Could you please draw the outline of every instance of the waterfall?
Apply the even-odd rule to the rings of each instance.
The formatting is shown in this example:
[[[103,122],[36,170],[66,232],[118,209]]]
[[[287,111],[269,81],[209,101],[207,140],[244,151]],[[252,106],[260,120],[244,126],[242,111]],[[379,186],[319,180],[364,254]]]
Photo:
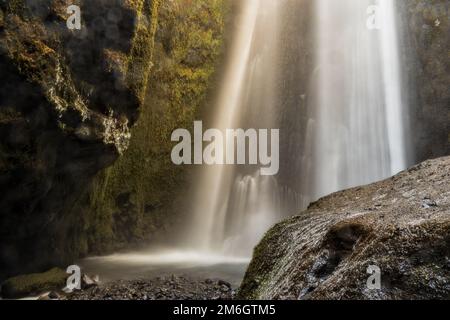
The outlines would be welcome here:
[[[247,256],[266,230],[279,219],[278,214],[281,210],[283,199],[289,193],[278,187],[275,177],[261,176],[257,166],[212,166],[202,168],[196,188],[195,204],[192,210],[194,216],[188,242],[197,248],[206,251],[219,251],[227,254]],[[212,127],[220,130],[243,128],[276,128],[275,116],[277,100],[275,86],[277,75],[277,66],[278,52],[277,43],[279,36],[278,24],[280,2],[271,0],[247,0],[242,3],[240,15],[237,24],[234,41],[216,108]]]
[[[285,154],[279,155],[287,173],[301,172],[290,178],[300,182],[294,188],[285,184],[277,177],[261,176],[256,166],[203,166],[195,181],[195,194],[191,211],[191,224],[188,228],[188,245],[199,250],[239,256],[248,256],[255,245],[272,224],[289,215],[296,214],[310,202],[333,192],[350,187],[374,182],[392,175],[405,168],[408,162],[405,132],[406,111],[402,102],[402,82],[395,16],[394,0],[314,0],[315,30],[314,66],[308,80],[312,85],[301,98],[307,101],[307,107],[293,106],[306,122],[290,123],[290,130],[298,131],[304,140],[299,154],[293,154],[292,146],[300,142],[296,140],[281,141]],[[283,128],[283,121],[279,119],[281,94],[282,75],[278,67],[282,59],[292,59],[293,67],[307,68],[299,64],[300,59],[279,55],[283,50],[282,33],[283,7],[293,1],[255,0],[241,1],[241,9],[234,38],[211,127],[223,130],[239,128]],[[370,30],[367,26],[368,10],[374,3],[378,5],[381,29]],[[291,39],[298,42],[304,39]]]
[[[405,127],[406,111],[403,106],[399,51],[398,47],[394,0],[381,0],[377,1],[365,0],[317,0],[316,5],[316,68],[313,75],[314,89],[308,110],[307,139],[308,168],[312,168],[305,180],[303,191],[312,201],[338,190],[374,182],[393,175],[406,168],[408,163],[405,138]],[[371,18],[371,14],[375,14],[373,22],[378,27],[371,29],[367,22]]]

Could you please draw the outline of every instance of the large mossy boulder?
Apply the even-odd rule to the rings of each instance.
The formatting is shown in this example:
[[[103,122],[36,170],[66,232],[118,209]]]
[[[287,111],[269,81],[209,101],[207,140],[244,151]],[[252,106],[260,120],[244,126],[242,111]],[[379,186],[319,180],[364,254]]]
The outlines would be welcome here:
[[[450,157],[425,162],[390,179],[370,185],[335,193],[312,204],[307,211],[275,226],[255,249],[253,258],[239,292],[239,298],[248,299],[450,299]],[[376,271],[377,267],[381,272],[381,289],[366,285],[370,276],[367,271]]]
[[[154,36],[156,31],[159,0],[2,0],[0,4],[0,76],[2,81],[0,91],[0,279],[12,274],[33,272],[54,265],[69,263],[75,257],[86,252],[88,246],[79,240],[81,215],[70,212],[94,176],[102,169],[110,165],[128,148],[131,128],[137,121],[144,98],[152,57]],[[67,7],[78,4],[81,9],[82,30],[69,30],[65,21],[69,18]]]
[[[0,296],[3,298],[11,299],[27,297],[47,291],[56,290],[60,290],[65,287],[68,274],[62,270],[57,268],[54,268],[46,272],[19,276],[8,279],[1,284],[1,292]]]

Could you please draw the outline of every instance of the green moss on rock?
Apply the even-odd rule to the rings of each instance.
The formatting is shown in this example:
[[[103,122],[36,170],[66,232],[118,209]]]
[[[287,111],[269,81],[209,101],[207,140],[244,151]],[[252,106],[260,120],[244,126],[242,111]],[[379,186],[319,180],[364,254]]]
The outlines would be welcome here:
[[[39,273],[19,276],[11,278],[2,283],[1,288],[1,296],[4,298],[19,298],[41,293],[46,291],[57,290],[61,290],[66,285],[67,273],[58,268],[54,268],[44,273]]]
[[[207,97],[223,47],[223,38],[227,8],[227,1],[222,0],[204,1],[160,1],[158,12],[158,24],[150,26],[156,33],[152,55],[152,71],[147,82],[146,98],[142,108],[140,117],[133,129],[129,148],[114,165],[98,175],[89,193],[89,208],[86,212],[86,227],[90,252],[103,252],[107,250],[120,249],[131,243],[141,243],[153,239],[155,235],[162,231],[176,219],[175,211],[183,212],[182,208],[178,207],[177,196],[184,185],[186,169],[172,164],[170,154],[173,144],[170,140],[171,134],[177,128],[191,128],[193,122],[207,103]],[[144,82],[148,79],[133,79],[133,83]],[[140,65],[140,61],[135,61],[136,66]],[[143,48],[136,47],[137,52]]]

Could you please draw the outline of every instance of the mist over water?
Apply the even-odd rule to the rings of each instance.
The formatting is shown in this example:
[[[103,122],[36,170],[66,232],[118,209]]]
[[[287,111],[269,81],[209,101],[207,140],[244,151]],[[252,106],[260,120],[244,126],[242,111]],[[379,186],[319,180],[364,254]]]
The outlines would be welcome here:
[[[143,278],[151,278],[174,275],[183,276],[187,275],[191,278],[201,280],[218,277],[229,282],[235,287],[239,286],[249,260],[241,258],[235,258],[218,254],[208,254],[197,251],[179,250],[169,250],[166,248],[152,248],[148,250],[120,254],[116,254],[104,257],[92,257],[83,260],[77,263],[89,274],[100,274],[102,282],[109,282],[119,280],[131,280]]]

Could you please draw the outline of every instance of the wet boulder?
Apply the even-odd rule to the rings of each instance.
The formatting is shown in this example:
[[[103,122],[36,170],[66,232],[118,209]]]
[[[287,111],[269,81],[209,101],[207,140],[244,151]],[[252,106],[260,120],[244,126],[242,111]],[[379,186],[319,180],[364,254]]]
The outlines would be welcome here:
[[[244,299],[450,299],[450,157],[425,162],[384,181],[336,193],[315,202],[303,213],[279,224],[269,231],[255,250],[253,258],[237,297]]]

